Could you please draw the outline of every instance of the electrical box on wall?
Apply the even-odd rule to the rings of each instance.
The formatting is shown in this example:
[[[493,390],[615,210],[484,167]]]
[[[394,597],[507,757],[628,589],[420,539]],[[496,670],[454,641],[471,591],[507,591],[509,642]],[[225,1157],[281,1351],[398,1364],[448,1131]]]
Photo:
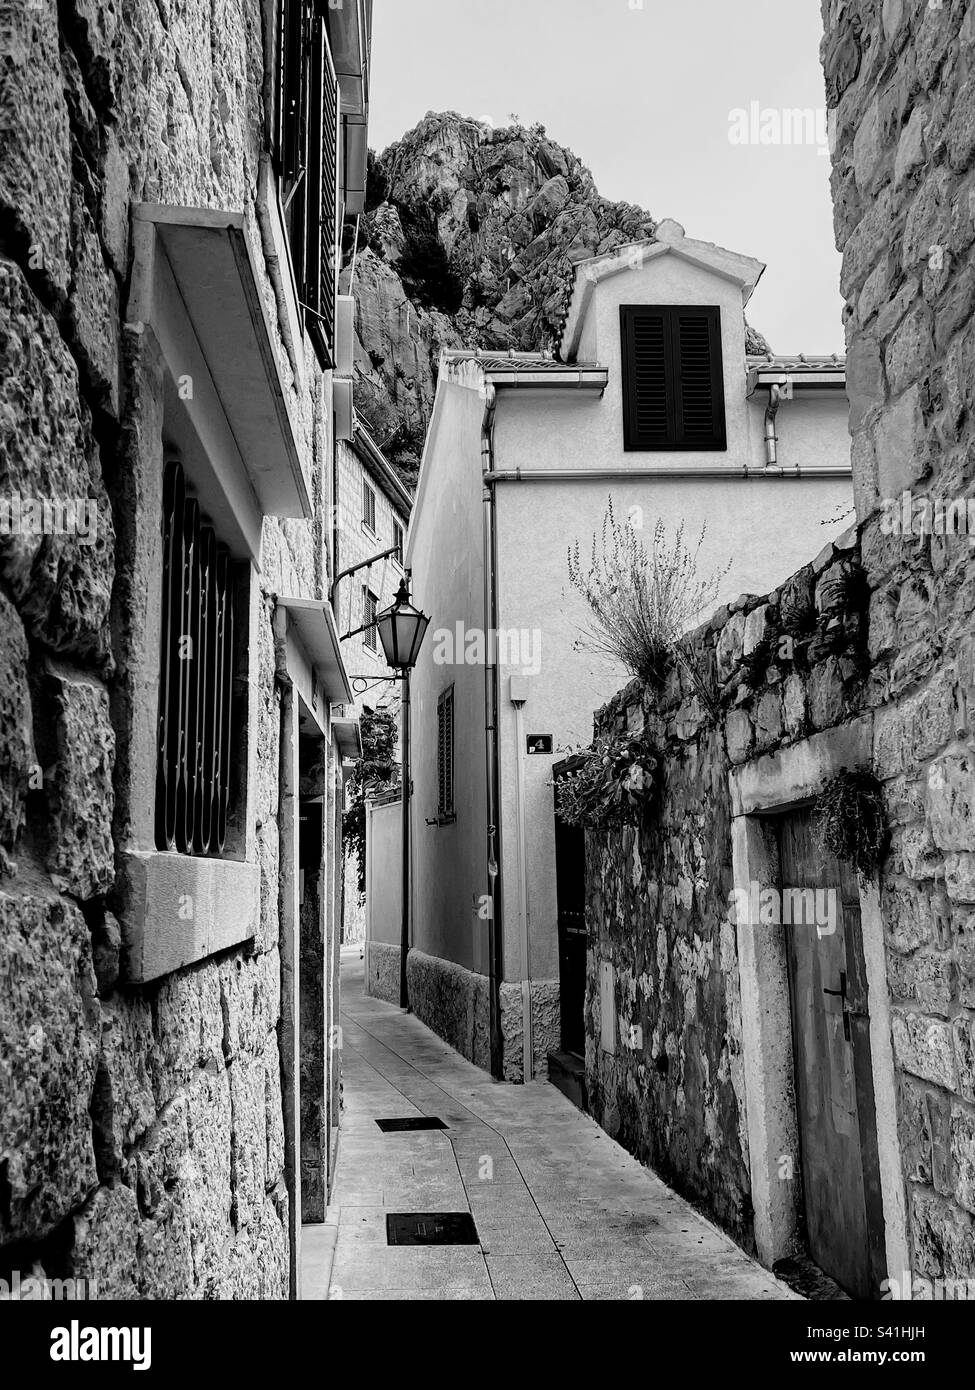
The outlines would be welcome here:
[[[509,679],[509,699],[512,704],[523,704],[529,699],[530,679],[522,675],[511,675]]]

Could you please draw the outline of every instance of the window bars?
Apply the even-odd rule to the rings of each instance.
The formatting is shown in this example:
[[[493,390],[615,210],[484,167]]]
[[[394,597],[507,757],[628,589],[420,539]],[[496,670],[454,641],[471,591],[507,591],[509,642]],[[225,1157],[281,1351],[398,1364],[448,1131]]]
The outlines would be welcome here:
[[[453,767],[454,739],[454,686],[452,685],[441,693],[438,699],[438,754],[437,758],[438,772],[438,817],[443,818],[452,817],[454,813],[454,790]]]
[[[228,815],[232,724],[234,628],[234,580],[230,555],[201,516],[198,502],[188,494],[181,464],[172,461],[166,465],[163,506],[164,557],[158,753],[155,817],[156,848],[194,855],[220,855],[224,849]]]

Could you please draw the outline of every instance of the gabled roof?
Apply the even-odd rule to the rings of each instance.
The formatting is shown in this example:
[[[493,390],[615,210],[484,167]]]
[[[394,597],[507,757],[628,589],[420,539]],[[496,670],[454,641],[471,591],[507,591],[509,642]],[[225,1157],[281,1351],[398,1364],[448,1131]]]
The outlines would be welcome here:
[[[607,252],[576,262],[573,290],[561,335],[559,356],[566,362],[571,361],[578,350],[582,327],[595,285],[605,279],[638,268],[664,255],[672,255],[738,284],[742,291],[743,305],[747,303],[765,268],[764,263],[717,246],[687,237],[682,226],[670,218],[657,225],[653,239],[630,243]]]

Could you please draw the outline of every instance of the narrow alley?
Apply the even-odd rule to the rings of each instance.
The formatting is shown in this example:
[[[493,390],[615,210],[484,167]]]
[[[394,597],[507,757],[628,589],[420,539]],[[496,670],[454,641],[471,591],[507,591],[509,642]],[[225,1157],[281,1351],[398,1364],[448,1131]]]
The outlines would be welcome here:
[[[789,1299],[793,1294],[620,1147],[549,1084],[501,1085],[457,1054],[413,1016],[363,994],[363,967],[356,948],[342,953],[344,1113],[336,1177],[326,1224],[303,1231],[303,1297],[307,1299],[464,1300]],[[393,1246],[386,1244],[389,1213],[471,1213],[476,1230],[476,1244]],[[444,1129],[383,1132],[378,1120],[439,1118]]]

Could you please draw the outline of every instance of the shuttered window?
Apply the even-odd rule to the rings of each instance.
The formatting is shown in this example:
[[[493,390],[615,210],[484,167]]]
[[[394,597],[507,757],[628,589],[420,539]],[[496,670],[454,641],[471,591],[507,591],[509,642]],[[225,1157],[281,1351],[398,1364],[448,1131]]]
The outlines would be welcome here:
[[[321,6],[306,0],[278,0],[277,120],[275,124],[274,153],[281,200],[297,294],[309,332],[324,367],[334,367],[335,301],[340,224],[338,189],[338,87]]]
[[[451,817],[454,813],[453,763],[454,713],[454,687],[450,686],[439,695],[438,704],[438,817]]]
[[[624,448],[629,451],[713,451],[727,449],[722,365],[720,309],[715,306],[621,306]]]
[[[365,644],[370,650],[378,651],[378,634],[375,622],[378,610],[378,601],[376,597],[368,588],[363,588],[363,623],[365,627],[363,638]]]
[[[338,127],[338,86],[327,40],[324,18],[315,19],[312,44],[310,105],[313,135],[309,150],[307,240],[305,302],[310,312],[309,331],[320,349],[325,366],[335,366],[334,351],[335,302],[339,228],[337,193]]]

